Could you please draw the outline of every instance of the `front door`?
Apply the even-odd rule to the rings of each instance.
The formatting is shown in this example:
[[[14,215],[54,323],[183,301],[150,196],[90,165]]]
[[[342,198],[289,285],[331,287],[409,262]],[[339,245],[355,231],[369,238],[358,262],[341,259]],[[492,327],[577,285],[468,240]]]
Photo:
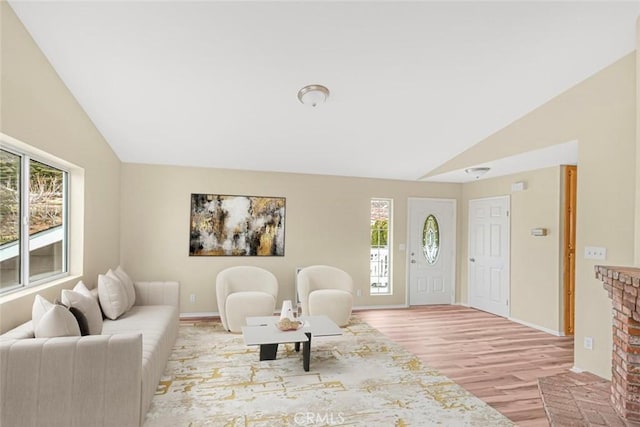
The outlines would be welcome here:
[[[469,201],[469,239],[468,280],[469,306],[504,317],[509,317],[509,284],[510,278],[509,269],[510,251],[509,247],[510,237],[509,196],[472,200]]]
[[[455,270],[454,256],[455,250],[455,231],[456,201],[448,199],[436,199],[410,198],[408,203],[409,211],[409,305],[446,304],[451,304],[454,296]]]

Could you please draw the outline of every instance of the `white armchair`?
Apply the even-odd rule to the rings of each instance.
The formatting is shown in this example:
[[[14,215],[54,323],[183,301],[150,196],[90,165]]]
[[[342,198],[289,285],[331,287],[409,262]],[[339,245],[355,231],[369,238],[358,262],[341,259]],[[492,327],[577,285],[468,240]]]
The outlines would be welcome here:
[[[223,326],[227,330],[234,333],[240,333],[242,326],[246,326],[246,317],[257,316],[265,316],[274,314],[279,285],[277,279],[271,272],[262,268],[251,266],[238,266],[225,269],[218,274],[216,280],[216,293],[219,312]]]
[[[349,322],[353,305],[353,279],[347,272],[335,267],[324,265],[308,266],[299,271],[297,278],[298,297],[302,306],[302,315],[326,315],[340,327],[346,326]]]

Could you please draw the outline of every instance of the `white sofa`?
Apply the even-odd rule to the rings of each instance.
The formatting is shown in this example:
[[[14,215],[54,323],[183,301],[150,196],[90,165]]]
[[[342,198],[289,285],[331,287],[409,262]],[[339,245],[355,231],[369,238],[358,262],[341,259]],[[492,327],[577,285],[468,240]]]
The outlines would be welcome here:
[[[102,334],[72,337],[35,338],[31,320],[0,336],[0,426],[118,426],[141,426],[177,337],[179,319],[179,282],[136,282],[135,286],[136,304],[117,320],[104,320]]]

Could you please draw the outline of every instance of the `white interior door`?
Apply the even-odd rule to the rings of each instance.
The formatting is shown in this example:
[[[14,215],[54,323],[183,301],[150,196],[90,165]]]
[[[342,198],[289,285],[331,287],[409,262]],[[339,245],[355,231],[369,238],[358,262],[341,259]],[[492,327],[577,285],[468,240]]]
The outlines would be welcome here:
[[[424,199],[410,198],[408,203],[409,211],[409,305],[446,304],[451,304],[453,300],[455,277],[455,264],[454,260],[455,246],[456,201],[447,199]]]
[[[509,317],[509,301],[510,275],[509,271],[510,259],[510,220],[509,213],[510,201],[509,196],[473,200],[469,200],[469,233],[468,286],[469,302],[470,306],[488,312],[505,317]]]

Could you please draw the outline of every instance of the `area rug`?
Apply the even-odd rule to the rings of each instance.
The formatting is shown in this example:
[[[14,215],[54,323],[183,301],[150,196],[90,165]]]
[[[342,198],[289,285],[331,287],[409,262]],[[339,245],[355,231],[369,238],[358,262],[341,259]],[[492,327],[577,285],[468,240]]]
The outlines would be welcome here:
[[[280,345],[276,361],[259,361],[258,347],[245,347],[242,336],[225,332],[219,322],[181,323],[178,339],[145,421],[145,427],[184,426],[264,427],[297,426],[464,426],[512,426],[511,422],[495,410],[435,370],[423,365],[419,359],[365,323],[355,317],[342,336],[314,338],[312,342],[310,372],[303,371],[301,352],[296,352],[293,344]]]

